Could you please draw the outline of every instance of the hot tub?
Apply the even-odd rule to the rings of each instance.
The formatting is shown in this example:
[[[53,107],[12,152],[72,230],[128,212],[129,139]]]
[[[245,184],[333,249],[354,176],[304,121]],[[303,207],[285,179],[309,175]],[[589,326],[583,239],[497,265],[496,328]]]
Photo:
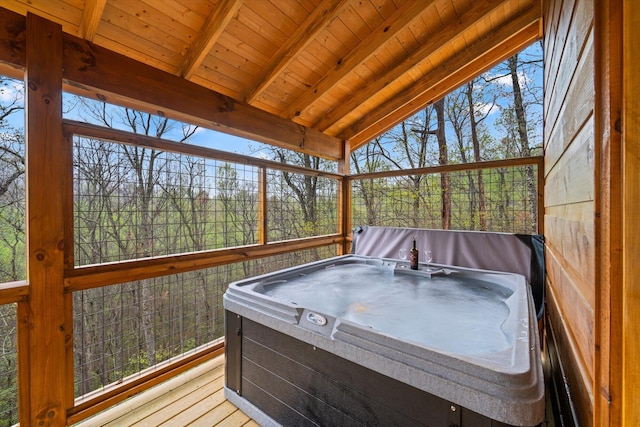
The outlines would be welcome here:
[[[392,425],[467,426],[538,425],[544,418],[544,386],[535,313],[526,281],[522,275],[445,266],[421,266],[419,271],[410,270],[407,263],[355,255],[347,255],[233,283],[223,297],[226,314],[226,397],[262,425]]]

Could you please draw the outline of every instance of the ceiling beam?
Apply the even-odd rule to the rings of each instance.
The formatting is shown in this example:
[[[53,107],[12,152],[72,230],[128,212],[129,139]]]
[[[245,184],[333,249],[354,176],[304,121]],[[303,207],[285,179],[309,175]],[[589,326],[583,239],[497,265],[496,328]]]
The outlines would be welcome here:
[[[226,133],[309,154],[335,160],[342,158],[343,141],[256,108],[181,78],[70,35],[64,33],[64,78],[70,86],[68,90],[96,99],[145,111]]]
[[[240,102],[169,73],[159,70],[67,33],[63,33],[63,75],[66,91],[111,103],[137,109],[226,133],[332,160],[342,160],[344,141]],[[0,62],[3,69],[24,70],[26,62],[26,17],[0,7],[0,44]]]
[[[100,23],[107,0],[86,0],[79,26],[78,31],[78,36],[92,42],[96,35],[99,24]]]
[[[355,69],[370,58],[387,42],[392,39],[423,12],[433,4],[436,0],[412,1],[406,3],[401,7],[390,17],[380,25],[361,42],[358,48],[353,50],[319,81],[311,86],[285,110],[282,116],[291,119],[303,115],[304,111],[334,87]]]
[[[177,70],[177,74],[189,80],[201,64],[225,29],[229,22],[239,10],[244,0],[221,0],[215,6],[212,12],[207,18],[197,37],[189,47],[182,61]]]
[[[541,37],[540,30],[540,13],[538,5],[534,5],[503,26],[485,35],[460,54],[447,63],[446,67],[439,68],[386,103],[366,114],[363,119],[346,129],[340,136],[345,139],[349,139],[352,150],[356,149],[437,100],[456,88],[518,52]],[[504,40],[491,48],[486,45],[493,40]]]
[[[249,85],[240,98],[250,104],[255,101],[260,95],[291,63],[298,55],[302,51],[311,43],[315,40],[319,32],[327,26],[329,22],[343,10],[349,2],[349,0],[324,0],[320,5],[313,10],[305,20],[287,40],[272,58],[269,64],[264,67],[264,72],[256,76],[253,83]]]
[[[6,9],[0,8],[0,73],[12,78],[19,79],[23,79],[26,63],[26,20],[24,16]]]
[[[392,64],[386,72],[363,87],[355,89],[353,95],[338,107],[324,116],[316,123],[311,126],[325,131],[352,112],[360,107],[394,81],[451,42],[455,38],[490,14],[497,8],[502,6],[507,0],[498,1],[494,0],[475,0],[462,15],[445,24],[441,31],[435,33],[423,41],[418,49],[410,53],[396,64]]]

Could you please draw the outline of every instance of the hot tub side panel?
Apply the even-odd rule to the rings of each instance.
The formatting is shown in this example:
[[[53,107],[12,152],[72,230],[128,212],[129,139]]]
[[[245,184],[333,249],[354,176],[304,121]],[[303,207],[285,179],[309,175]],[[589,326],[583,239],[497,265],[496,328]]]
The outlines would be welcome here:
[[[239,400],[248,402],[282,425],[368,425],[505,427],[509,425],[496,421],[438,397],[376,372],[260,324],[227,311],[227,333],[235,335],[227,344],[227,392],[236,392],[243,397]]]
[[[241,376],[242,346],[242,317],[225,309],[225,386],[241,395]]]

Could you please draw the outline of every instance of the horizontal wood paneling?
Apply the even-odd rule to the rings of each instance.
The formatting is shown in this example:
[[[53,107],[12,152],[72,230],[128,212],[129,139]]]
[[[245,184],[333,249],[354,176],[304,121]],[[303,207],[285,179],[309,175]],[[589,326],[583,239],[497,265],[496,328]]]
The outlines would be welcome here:
[[[546,207],[545,210],[546,215],[557,217],[561,217],[567,220],[570,220],[582,222],[592,221],[594,216],[594,206],[593,201],[585,201],[585,202],[561,205]]]
[[[15,0],[3,0],[0,4],[0,6],[8,8],[24,15],[29,11],[34,13],[44,18],[48,19],[61,25],[63,32],[76,33],[78,29],[78,24],[82,16],[82,9],[84,5],[84,0],[53,1],[49,0],[45,1],[30,1],[28,5]]]
[[[557,122],[555,127],[545,125],[545,134],[547,135],[545,151],[545,175],[555,166],[567,147],[592,116],[594,100],[594,86],[593,65],[594,61],[593,48],[593,37],[589,37],[584,55],[576,67],[576,75],[580,76],[568,90],[564,99],[564,103],[559,107],[563,109],[557,113],[567,118]],[[593,123],[591,123],[592,128],[589,130],[593,130]]]
[[[565,275],[570,278],[582,298],[584,298],[590,307],[595,307],[595,230],[593,217],[588,221],[579,221],[568,218],[545,215],[545,236],[548,249],[559,257],[558,262]],[[593,209],[593,203],[584,203]]]
[[[457,425],[481,427],[506,425],[427,392],[420,390],[289,336],[247,319],[242,318],[242,382],[241,391],[243,397],[283,425],[379,425],[422,426],[426,424],[434,426]],[[457,419],[452,412],[459,413]],[[456,407],[456,411],[451,410],[452,405]]]
[[[558,117],[565,116],[558,111],[567,103],[566,96],[571,87],[580,83],[579,79],[588,78],[593,80],[593,74],[584,74],[575,66],[583,61],[590,48],[586,45],[593,28],[593,10],[592,1],[576,1],[573,10],[566,6],[572,6],[573,1],[565,0],[563,4],[563,8],[561,18],[566,19],[571,18],[570,24],[567,28],[566,39],[561,41],[549,55],[551,59],[551,64],[548,69],[551,74],[555,65],[564,72],[556,74],[555,79],[549,79],[546,86],[545,109],[545,137],[555,128]],[[565,21],[561,21],[559,31],[563,31],[566,25]]]
[[[555,166],[545,177],[545,207],[570,204],[593,200],[595,188],[594,177],[594,123],[592,115],[585,125],[575,137]],[[561,144],[563,141],[557,140],[554,144]]]
[[[579,285],[567,272],[559,255],[548,249],[546,255],[547,275],[550,283],[554,283],[551,290],[555,297],[558,312],[561,314],[561,318],[564,323],[562,326],[571,340],[570,345],[574,351],[573,358],[581,367],[584,382],[590,389],[593,378],[593,365],[595,350],[594,341],[594,311],[579,290]]]
[[[595,129],[593,2],[589,0],[546,0],[543,10],[549,15],[545,17],[545,126],[544,135],[545,157],[545,231],[548,290],[548,317],[556,334],[558,349],[569,388],[562,391],[573,404],[578,422],[582,425],[591,425],[593,420],[596,337],[595,331],[596,313],[596,267],[597,231],[595,218],[597,193],[596,174],[597,163]]]
[[[553,34],[553,37],[546,37],[544,40],[545,52],[552,55],[555,50],[555,46],[564,44],[561,40],[562,34],[566,34],[566,29],[562,33],[558,29],[560,9],[564,4],[563,2],[546,0],[543,3],[542,11],[544,19],[544,34]],[[544,79],[544,88],[549,87],[549,83],[548,79],[551,75],[554,79],[557,73],[551,72],[549,71],[557,68],[552,61],[553,57],[547,57],[545,63],[543,79]]]
[[[584,378],[588,377],[584,374],[587,368],[576,357],[576,350],[573,342],[565,327],[567,323],[558,310],[557,302],[557,298],[551,290],[547,296],[548,306],[547,317],[556,336],[556,349],[562,362],[562,370],[554,374],[563,379],[566,383],[562,385],[570,389],[562,389],[558,391],[565,394],[564,399],[572,404],[572,410],[580,426],[593,426],[593,402],[591,388]],[[560,365],[553,368],[560,369]]]

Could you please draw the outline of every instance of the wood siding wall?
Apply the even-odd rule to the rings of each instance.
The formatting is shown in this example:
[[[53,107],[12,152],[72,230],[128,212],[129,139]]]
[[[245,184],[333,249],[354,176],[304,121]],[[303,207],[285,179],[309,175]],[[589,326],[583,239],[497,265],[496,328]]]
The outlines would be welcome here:
[[[598,169],[595,138],[594,51],[594,13],[592,0],[544,0],[545,102],[545,228],[548,279],[547,306],[548,321],[557,341],[557,348],[573,405],[575,421],[584,426],[593,425],[595,360],[596,292],[596,219],[597,204],[596,173]]]

